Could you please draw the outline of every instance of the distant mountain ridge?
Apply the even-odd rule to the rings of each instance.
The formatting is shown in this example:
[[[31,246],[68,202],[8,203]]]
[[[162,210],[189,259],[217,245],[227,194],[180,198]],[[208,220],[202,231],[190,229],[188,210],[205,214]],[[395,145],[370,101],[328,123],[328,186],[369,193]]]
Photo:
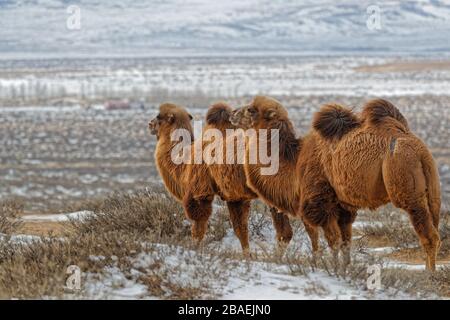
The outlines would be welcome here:
[[[88,1],[46,0],[0,0],[0,53],[20,52],[25,53],[93,53],[109,52],[150,53],[154,50],[182,51],[187,50],[210,52],[233,51],[237,52],[254,51],[324,51],[333,52],[346,51],[361,52],[380,51],[441,52],[450,51],[450,0],[380,1],[376,2],[351,0],[344,3],[337,1],[250,0],[244,1],[233,0],[219,1],[199,0],[187,1],[179,0],[155,1],[133,0]],[[65,23],[70,14],[66,12],[68,5],[76,5],[80,8],[81,30],[68,30]],[[371,31],[366,24],[369,17],[367,9],[372,5],[377,5],[380,11],[381,29]]]

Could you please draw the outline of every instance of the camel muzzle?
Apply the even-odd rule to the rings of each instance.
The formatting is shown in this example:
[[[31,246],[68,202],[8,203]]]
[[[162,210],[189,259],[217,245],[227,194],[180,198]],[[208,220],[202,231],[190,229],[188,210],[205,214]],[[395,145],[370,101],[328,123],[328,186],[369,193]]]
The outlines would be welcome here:
[[[158,131],[157,128],[157,124],[154,118],[153,120],[151,120],[148,124],[149,130],[152,135],[156,135]]]

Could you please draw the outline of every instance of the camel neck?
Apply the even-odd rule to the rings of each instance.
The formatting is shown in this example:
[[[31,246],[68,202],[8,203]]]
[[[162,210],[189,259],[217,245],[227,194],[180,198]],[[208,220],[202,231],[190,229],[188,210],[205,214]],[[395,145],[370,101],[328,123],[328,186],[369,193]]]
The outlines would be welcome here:
[[[174,148],[183,143],[179,138],[180,137],[175,137],[175,141],[172,141],[171,136],[172,132],[169,136],[169,134],[162,135],[158,140],[156,150],[157,150],[156,157],[159,164],[167,169],[171,168],[171,172],[176,172],[178,173],[184,170],[186,165],[184,162],[176,164],[172,159]],[[192,146],[194,144],[192,130],[187,129],[191,137],[183,137],[191,140],[186,142]]]
[[[298,185],[299,175],[296,169],[297,161],[300,154],[301,144],[301,140],[296,138],[291,125],[288,123],[270,129],[279,129],[279,164],[278,168],[273,174],[265,175],[262,172],[262,167],[268,167],[260,163],[252,164],[246,161],[245,165],[246,175],[250,186],[260,197],[279,209],[295,215],[298,211],[299,195],[299,189]],[[247,157],[249,157],[250,145],[256,145],[256,140],[250,140],[247,146]],[[252,138],[261,141],[257,135]],[[267,139],[269,144],[271,139]]]
[[[280,161],[283,161],[291,163],[296,163],[301,150],[302,138],[297,138],[292,124],[289,120],[283,120],[278,123],[269,129],[275,129],[279,130],[279,153]]]

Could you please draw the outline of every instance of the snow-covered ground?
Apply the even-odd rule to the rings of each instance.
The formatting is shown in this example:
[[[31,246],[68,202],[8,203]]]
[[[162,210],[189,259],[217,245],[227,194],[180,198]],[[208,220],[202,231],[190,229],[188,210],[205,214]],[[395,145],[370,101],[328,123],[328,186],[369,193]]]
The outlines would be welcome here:
[[[261,300],[268,299],[415,299],[419,297],[382,284],[381,288],[370,291],[362,278],[340,277],[323,269],[310,267],[305,261],[298,263],[291,259],[301,253],[310,254],[310,244],[304,229],[294,224],[294,235],[285,257],[281,260],[274,258],[277,254],[274,229],[262,213],[253,212],[250,221],[250,245],[252,252],[252,259],[241,259],[241,250],[239,242],[231,227],[227,227],[225,236],[219,240],[208,242],[202,250],[193,250],[183,246],[146,242],[141,243],[141,249],[120,260],[117,256],[104,256],[92,255],[87,258],[93,262],[110,261],[100,272],[82,272],[82,290],[78,292],[67,292],[64,298],[69,299],[154,299],[177,298],[177,290],[192,290],[201,298]],[[394,251],[394,247],[378,247],[361,250],[353,249],[353,261],[364,270],[369,264],[378,264],[382,271],[386,268],[421,272],[425,266],[394,261],[384,256],[377,262],[369,262],[374,257],[381,257]],[[20,218],[25,223],[45,223],[50,222],[67,223],[68,221],[89,219],[94,213],[89,211],[54,214],[25,215]],[[7,240],[12,243],[26,246],[41,241],[41,237],[22,234],[12,235],[0,234],[0,240]],[[219,215],[225,214],[223,205],[216,203],[214,207],[213,219],[219,219]],[[366,221],[355,223],[355,230],[360,229],[367,225]],[[321,248],[327,248],[325,241],[321,238]],[[438,269],[445,267],[441,262]],[[420,296],[425,299],[431,296]]]
[[[139,280],[140,277],[145,276],[147,270],[151,270],[158,258],[164,257],[164,268],[170,271],[170,283],[189,288],[201,288],[205,285],[202,281],[208,282],[207,286],[217,293],[216,299],[245,299],[249,300],[278,299],[293,299],[297,300],[324,299],[410,299],[414,297],[391,289],[382,288],[374,291],[368,289],[363,285],[356,285],[345,279],[339,279],[322,271],[309,272],[304,275],[293,275],[287,266],[255,261],[239,262],[233,262],[232,267],[228,269],[223,268],[224,261],[212,259],[209,255],[187,250],[177,246],[155,245],[152,252],[141,254],[131,260],[132,267],[130,273],[124,274],[118,267],[108,267],[100,278],[97,274],[87,274],[83,293],[83,297],[110,299],[151,299],[162,298],[153,296]],[[220,269],[221,275],[217,277],[205,274],[198,274],[198,270],[204,268],[206,264],[209,270]],[[166,290],[170,295],[170,289]]]
[[[39,236],[30,235],[24,234],[20,234],[8,235],[0,233],[0,241],[7,240],[11,242],[11,243],[26,244],[32,243],[37,241],[41,241],[41,237]]]
[[[33,222],[67,222],[73,220],[82,220],[94,214],[93,212],[89,211],[80,211],[78,212],[67,213],[59,214],[53,214],[31,215],[26,215],[21,217],[22,221]]]

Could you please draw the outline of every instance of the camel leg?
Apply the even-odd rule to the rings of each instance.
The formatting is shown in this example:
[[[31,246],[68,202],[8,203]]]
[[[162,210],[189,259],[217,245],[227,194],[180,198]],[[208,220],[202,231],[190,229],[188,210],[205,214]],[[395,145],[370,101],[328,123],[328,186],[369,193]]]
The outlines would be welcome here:
[[[338,264],[339,251],[341,243],[341,235],[340,230],[337,219],[334,217],[330,217],[328,221],[323,225],[322,226],[324,233],[325,237],[332,252],[333,256],[333,260],[336,268],[337,268]]]
[[[274,227],[276,231],[276,237],[279,249],[284,250],[287,246],[293,237],[293,233],[288,216],[282,212],[278,211],[276,208],[272,207],[270,210]]]
[[[318,182],[313,186],[316,190],[313,189],[309,192],[316,191],[315,195],[305,199],[302,202],[302,218],[305,223],[305,227],[310,226],[312,236],[313,251],[318,251],[318,226],[322,227],[323,231],[334,257],[337,266],[338,253],[339,251],[341,240],[341,234],[336,215],[336,206],[333,201],[335,194],[328,182]]]
[[[427,256],[426,263],[426,269],[430,271],[435,271],[436,267],[436,259],[440,244],[440,239],[437,227],[438,222],[438,218],[434,217],[429,207],[429,202],[427,196],[427,181],[425,177],[422,164],[415,154],[411,153],[409,148],[404,148],[400,145],[397,149],[400,149],[383,163],[383,175],[386,189],[391,200],[394,205],[408,212],[410,219],[419,238],[421,244]]]
[[[315,265],[319,256],[320,251],[319,250],[319,231],[318,227],[311,224],[303,217],[302,216],[302,220],[306,231],[310,239],[312,248],[312,261],[313,265]]]
[[[311,243],[313,256],[317,255],[319,251],[319,231],[317,227],[311,224],[302,217],[302,220],[304,224],[305,229],[310,239]]]
[[[212,197],[207,197],[196,199],[188,195],[183,199],[183,202],[186,216],[192,221],[191,233],[193,240],[199,245],[202,241],[207,231],[208,221],[210,216],[212,212]]]
[[[240,242],[244,255],[247,256],[249,255],[249,242],[248,227],[248,223],[250,208],[250,201],[228,201],[227,206],[229,211],[232,224],[234,231]]]
[[[437,229],[434,225],[432,216],[424,200],[422,203],[417,203],[410,205],[398,205],[398,203],[393,203],[398,207],[408,212],[412,224],[419,239],[420,243],[424,250],[427,256],[426,261],[426,269],[430,271],[436,271],[436,261],[437,255],[440,245],[440,237]]]
[[[345,210],[341,209],[339,213],[338,220],[339,229],[340,229],[342,243],[341,244],[341,250],[343,254],[344,262],[344,268],[351,263],[351,258],[350,254],[351,252],[352,230],[352,225],[356,217],[356,212],[352,212]]]
[[[405,210],[409,213],[410,219],[419,238],[422,246],[427,256],[426,265],[426,269],[430,271],[436,271],[436,261],[437,255],[440,245],[440,239],[439,234],[436,228],[434,227],[430,212],[428,211],[426,207],[421,207],[419,206],[414,208]]]

